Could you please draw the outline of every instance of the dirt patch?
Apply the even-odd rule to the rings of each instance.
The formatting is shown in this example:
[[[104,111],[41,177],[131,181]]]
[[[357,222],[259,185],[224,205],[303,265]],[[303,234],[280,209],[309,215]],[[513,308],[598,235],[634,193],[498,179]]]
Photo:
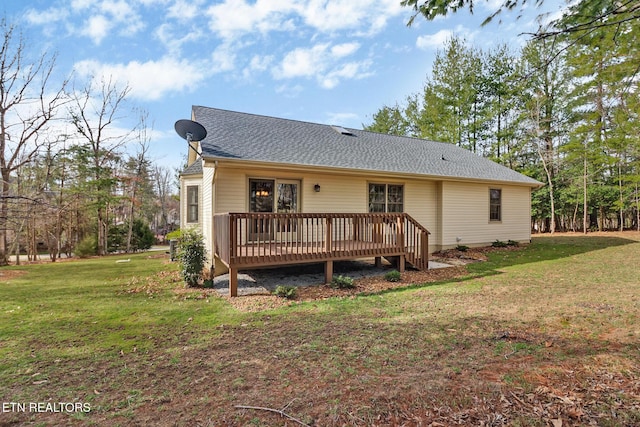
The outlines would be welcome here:
[[[7,282],[11,280],[24,275],[28,273],[27,272],[22,270],[1,270],[0,273],[0,282]]]
[[[408,270],[402,273],[400,281],[390,282],[385,279],[383,271],[379,271],[377,275],[367,275],[352,271],[346,271],[345,275],[362,277],[354,279],[354,287],[349,289],[336,289],[327,284],[321,284],[310,286],[301,286],[297,287],[296,297],[290,300],[272,295],[243,295],[232,298],[224,295],[220,297],[227,299],[232,306],[241,311],[254,312],[292,305],[301,302],[320,300],[337,297],[349,298],[358,295],[377,293],[393,289],[406,287],[417,284],[433,283],[456,278],[466,274],[465,264],[486,261],[488,253],[498,251],[513,251],[522,249],[518,247],[497,248],[489,247],[469,249],[465,251],[449,250],[435,253],[432,257],[432,261],[449,265],[451,267],[432,269],[426,271]],[[216,297],[216,292],[212,290],[193,290],[190,295],[203,298]],[[185,294],[190,292],[181,289],[180,293]],[[393,270],[388,265],[386,271]],[[296,269],[300,271],[300,266]]]

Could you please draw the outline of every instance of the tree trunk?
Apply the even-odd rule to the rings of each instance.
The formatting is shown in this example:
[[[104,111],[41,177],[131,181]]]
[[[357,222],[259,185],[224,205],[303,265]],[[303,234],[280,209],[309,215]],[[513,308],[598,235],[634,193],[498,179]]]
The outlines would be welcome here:
[[[2,170],[2,192],[0,200],[0,266],[4,266],[8,265],[8,260],[9,254],[7,250],[7,244],[8,212],[9,208],[8,208],[9,182],[9,175],[8,171]]]
[[[587,174],[588,170],[586,153],[585,151],[583,170],[583,231],[586,235],[588,231],[588,215],[587,192]]]

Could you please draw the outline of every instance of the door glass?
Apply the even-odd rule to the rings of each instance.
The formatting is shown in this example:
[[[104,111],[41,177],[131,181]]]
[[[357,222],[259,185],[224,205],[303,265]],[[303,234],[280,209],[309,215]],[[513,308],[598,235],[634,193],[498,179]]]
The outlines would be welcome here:
[[[277,187],[278,190],[277,195],[277,213],[294,213],[298,212],[298,189],[299,187],[297,182],[278,182]],[[278,224],[278,232],[297,232],[297,220],[288,218],[280,220]]]
[[[274,200],[274,180],[250,180],[250,212],[273,212]]]
[[[298,212],[298,185],[295,183],[278,183],[278,189],[277,212],[280,213],[289,213]]]
[[[275,180],[255,180],[251,179],[249,183],[249,204],[250,212],[261,213],[269,213],[273,212],[274,204],[274,194]],[[267,218],[256,218],[248,224],[249,228],[249,234],[248,239],[253,241],[258,240],[268,240],[272,238],[272,233],[273,229],[271,221]]]

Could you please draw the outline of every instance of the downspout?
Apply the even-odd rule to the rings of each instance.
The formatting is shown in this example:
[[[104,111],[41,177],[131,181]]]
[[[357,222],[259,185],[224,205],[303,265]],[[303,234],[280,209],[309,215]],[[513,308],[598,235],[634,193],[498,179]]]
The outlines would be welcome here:
[[[215,201],[216,197],[215,186],[216,181],[218,172],[218,160],[214,160],[214,171],[211,183],[211,201],[212,205],[211,207],[212,217],[210,219],[212,226],[210,227],[212,234],[212,247],[210,271],[210,277],[213,281],[215,270],[215,223],[213,220],[213,215],[215,215]]]

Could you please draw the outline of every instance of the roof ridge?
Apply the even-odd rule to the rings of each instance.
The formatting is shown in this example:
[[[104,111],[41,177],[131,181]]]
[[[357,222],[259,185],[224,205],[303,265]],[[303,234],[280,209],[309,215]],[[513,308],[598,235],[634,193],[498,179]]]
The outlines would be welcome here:
[[[331,126],[333,125],[314,122],[307,120],[294,119],[290,118],[282,117],[271,116],[263,114],[244,112],[225,109],[210,107],[193,105],[192,108],[201,108],[203,109],[220,111],[234,114],[238,114],[247,116],[260,117],[268,119],[281,120],[285,121],[311,125],[318,126]],[[352,129],[344,126],[346,130],[347,129]],[[354,128],[352,130],[359,130]]]

